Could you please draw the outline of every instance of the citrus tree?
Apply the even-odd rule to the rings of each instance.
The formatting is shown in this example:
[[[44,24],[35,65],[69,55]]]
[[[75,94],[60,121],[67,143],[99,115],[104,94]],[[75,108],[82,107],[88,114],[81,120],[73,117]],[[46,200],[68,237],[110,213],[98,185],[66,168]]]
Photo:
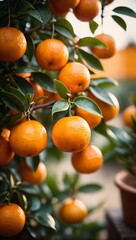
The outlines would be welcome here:
[[[105,228],[105,223],[85,221],[87,216],[101,205],[87,207],[77,196],[81,192],[85,194],[98,191],[103,187],[97,183],[81,184],[80,179],[80,174],[90,174],[98,170],[103,165],[103,155],[100,149],[91,142],[92,131],[97,131],[107,136],[103,128],[104,123],[107,127],[107,122],[117,116],[119,112],[119,104],[117,98],[109,91],[109,87],[117,86],[117,81],[104,77],[97,77],[95,70],[104,71],[100,59],[108,58],[114,55],[116,51],[116,46],[114,38],[103,31],[97,37],[95,33],[98,28],[103,26],[107,5],[114,1],[98,0],[67,0],[51,1],[33,0],[29,1],[21,0],[2,0],[0,4],[0,128],[1,132],[0,139],[0,236],[12,239],[56,239],[96,239],[99,231]],[[65,152],[70,153],[71,163],[76,173],[63,173],[61,185],[57,182],[57,178],[48,171],[49,157],[63,158]],[[65,17],[70,10],[80,21],[88,22],[91,35],[80,39],[75,33],[73,26]],[[111,16],[116,23],[125,30],[127,26],[121,15],[127,15],[135,18],[135,12],[131,9],[123,6],[112,9]],[[99,15],[102,23],[97,23],[94,18]]]

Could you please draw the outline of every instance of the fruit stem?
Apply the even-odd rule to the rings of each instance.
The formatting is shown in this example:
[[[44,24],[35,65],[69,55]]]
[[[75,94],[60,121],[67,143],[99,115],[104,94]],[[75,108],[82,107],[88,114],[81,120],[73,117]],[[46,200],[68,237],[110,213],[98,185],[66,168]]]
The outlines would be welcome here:
[[[54,38],[55,28],[55,24],[56,20],[53,16],[51,23],[52,25],[52,29],[51,38]]]

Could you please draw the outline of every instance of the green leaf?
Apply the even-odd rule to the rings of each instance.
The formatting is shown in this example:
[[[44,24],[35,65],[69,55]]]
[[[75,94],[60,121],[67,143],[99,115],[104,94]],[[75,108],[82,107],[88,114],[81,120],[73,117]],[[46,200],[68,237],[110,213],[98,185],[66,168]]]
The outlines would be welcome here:
[[[34,8],[29,2],[24,0],[25,1],[16,1],[16,5],[15,3],[14,7],[16,14],[22,13],[25,9],[26,10],[30,9],[34,10]]]
[[[55,31],[61,35],[69,39],[73,40],[73,37],[69,31],[70,30],[68,30],[64,27],[59,25],[55,25]]]
[[[14,96],[16,96],[19,100],[20,98],[20,100],[22,103],[26,112],[27,108],[28,110],[29,104],[25,96],[22,91],[19,90],[19,89],[12,87],[9,85],[6,87],[6,90],[10,93],[14,94]]]
[[[106,48],[106,45],[98,39],[97,38],[89,37],[83,37],[85,38],[81,38],[78,42],[78,46],[87,46],[91,48],[94,47],[102,48]]]
[[[126,23],[121,17],[114,15],[111,16],[116,23],[126,31],[127,27]]]
[[[17,85],[24,94],[30,94],[32,97],[34,94],[34,90],[30,83],[23,78],[19,76],[15,75],[14,78],[15,81]]]
[[[35,216],[36,221],[40,223],[40,224],[45,226],[48,227],[52,228],[52,229],[56,230],[55,222],[53,218],[50,214],[46,214],[42,215],[39,215]]]
[[[44,4],[39,4],[35,5],[36,9],[39,13],[41,17],[43,24],[44,25],[48,23],[51,18],[51,12],[49,8]]]
[[[33,197],[29,199],[28,204],[28,208],[31,212],[39,210],[41,206],[41,201],[38,197],[34,196]]]
[[[47,175],[46,182],[49,188],[55,197],[60,191],[59,188],[59,184],[55,176]]]
[[[27,165],[34,171],[36,171],[37,168],[40,161],[39,154],[38,156],[32,157],[27,157],[26,160]]]
[[[33,71],[32,76],[35,82],[41,86],[41,87],[50,92],[55,92],[54,85],[54,83],[50,76],[47,75],[47,74],[40,72],[34,72]]]
[[[79,107],[88,112],[102,117],[101,112],[99,108],[96,103],[89,98],[81,96],[77,97],[74,99],[75,106],[76,105],[78,107]]]
[[[21,13],[21,15],[27,15],[31,17],[32,17],[37,20],[41,23],[43,23],[41,17],[39,13],[36,9],[29,9],[27,10],[23,10]]]
[[[20,98],[12,93],[5,91],[1,91],[0,95],[2,100],[4,103],[6,105],[10,108],[15,110],[19,112],[25,112],[27,109],[26,105],[24,105],[24,104],[20,99]],[[27,104],[28,106],[28,103]]]
[[[96,69],[101,70],[103,70],[103,68],[99,59],[93,55],[81,49],[78,49],[78,52],[81,58],[83,58],[87,63],[89,65]]]
[[[17,189],[18,191],[29,194],[35,195],[39,194],[39,190],[37,186],[23,182],[22,181],[19,185],[18,183]]]
[[[56,80],[54,81],[55,87],[57,92],[62,98],[67,99],[67,93],[69,93],[69,91],[63,82],[59,81],[60,80]]]
[[[96,183],[91,183],[93,184],[87,184],[80,186],[77,190],[77,191],[87,193],[91,193],[99,191],[102,189],[102,186]]]
[[[64,112],[62,111],[67,111],[69,109],[69,105],[66,100],[60,100],[58,101],[53,105],[52,110],[52,117],[55,113]]]
[[[93,87],[95,86],[91,87],[90,88],[90,89],[94,96],[106,103],[114,106],[114,104],[108,93],[102,88],[98,86]]]
[[[136,18],[136,12],[129,8],[124,6],[119,6],[121,7],[117,7],[112,10],[114,12],[128,16]]]
[[[9,193],[10,192],[6,191],[0,194],[0,203],[6,202],[5,201],[8,197],[9,199]]]
[[[79,174],[75,173],[72,174],[64,173],[63,178],[63,182],[66,188],[70,189],[74,187],[75,187],[79,180]]]
[[[66,28],[73,37],[75,37],[75,35],[73,27],[69,21],[65,19],[59,18],[58,18],[55,24],[56,25],[62,26],[62,27]]]
[[[91,82],[91,86],[93,87],[94,86],[107,87],[118,86],[118,82],[114,79],[104,78],[99,78],[95,79],[97,78],[93,79],[92,77]]]
[[[99,25],[98,24],[98,23],[93,20],[89,23],[89,27],[92,33],[94,34]]]
[[[33,40],[30,34],[26,33],[28,34],[25,34],[25,35],[27,42],[27,47],[26,54],[30,62],[32,60],[35,50],[35,46],[33,42]]]

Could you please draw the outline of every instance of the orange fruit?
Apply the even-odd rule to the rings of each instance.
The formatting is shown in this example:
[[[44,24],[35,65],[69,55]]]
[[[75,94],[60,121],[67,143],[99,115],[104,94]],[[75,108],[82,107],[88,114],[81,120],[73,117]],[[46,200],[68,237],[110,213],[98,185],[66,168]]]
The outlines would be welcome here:
[[[39,43],[39,44],[36,49],[36,59],[39,65],[43,68],[47,70],[55,71],[58,70],[64,66],[67,62],[69,57],[69,53],[67,48],[64,43],[59,40],[55,39],[47,39]]]
[[[26,39],[24,35],[19,29],[11,27],[0,27],[0,61],[7,62],[13,62],[19,60],[25,53],[27,46],[27,44]]]
[[[85,90],[89,85],[90,81],[90,75],[89,71],[85,65],[78,62],[69,62],[60,70],[58,76],[58,80],[62,81],[64,83],[71,93],[78,93]]]
[[[57,148],[65,152],[78,152],[82,150],[89,144],[91,136],[91,133],[90,128],[88,124],[83,118],[76,116],[67,116],[69,117],[64,117],[58,120],[55,124],[52,131],[52,139]]]
[[[99,13],[101,8],[101,4],[99,0],[80,0],[80,1],[76,8],[74,8],[73,12],[77,19],[79,19],[81,21],[85,22],[89,22],[93,20]]]
[[[106,48],[97,48],[95,47],[91,48],[91,50],[93,53],[94,54],[98,57],[103,59],[113,57],[111,56],[115,55],[116,51],[116,44],[114,39],[111,35],[103,33],[101,34],[100,34],[94,37],[104,43],[106,46]]]
[[[77,172],[82,173],[92,173],[97,171],[102,166],[103,162],[103,156],[99,148],[93,145],[88,145],[83,151],[76,153],[72,153],[71,159],[73,166]]]
[[[18,234],[23,230],[26,220],[25,214],[22,208],[18,205],[14,203],[10,203],[9,205],[1,204],[0,205],[0,236],[7,237],[9,237],[14,236]]]
[[[35,120],[29,120],[16,124],[11,130],[11,132],[9,140],[10,141],[10,145],[13,151],[18,155],[23,157],[34,156],[38,155],[40,153],[46,148],[47,144],[47,133],[45,127],[39,122]]]
[[[69,11],[70,8],[74,9],[72,8],[74,8],[79,4],[80,0],[66,0],[68,1],[61,0],[55,1],[57,0],[51,0],[51,2],[54,8],[57,9],[57,10],[62,12]]]
[[[99,99],[90,92],[89,93],[88,91],[87,96],[95,102],[99,107],[102,113],[103,117],[104,120],[107,121],[111,120],[118,115],[119,111],[120,108],[119,103],[116,97],[111,93],[109,93],[109,95],[111,99],[114,104],[115,105],[111,105]]]
[[[52,16],[53,15],[60,16],[61,18],[65,18],[68,12],[69,11],[60,11],[54,7],[54,6],[50,0],[48,3],[48,7],[50,8]]]
[[[132,128],[134,127],[132,117],[135,119],[136,122],[136,106],[135,105],[131,105],[127,107],[126,107],[123,112],[122,115],[123,121],[125,124],[126,125]]]
[[[94,128],[97,126],[98,126],[102,119],[102,117],[86,111],[86,110],[83,109],[79,107],[76,107],[75,114],[76,112],[76,115],[81,117],[86,120],[90,127],[91,128],[93,129]]]
[[[4,128],[1,133],[0,136],[0,166],[3,165],[7,164],[12,161],[12,160],[14,157],[14,153],[11,148],[10,145],[9,141],[10,131],[9,129]]]
[[[19,168],[19,173],[21,177],[22,180],[31,184],[39,184],[44,181],[47,175],[47,170],[45,164],[43,162],[39,162],[38,166],[36,170],[37,171],[33,171],[26,163],[21,164]]]
[[[81,200],[73,198],[68,198],[64,200],[61,207],[59,211],[59,216],[61,220],[67,223],[75,224],[78,223],[82,222],[86,216],[88,211],[86,206]]]

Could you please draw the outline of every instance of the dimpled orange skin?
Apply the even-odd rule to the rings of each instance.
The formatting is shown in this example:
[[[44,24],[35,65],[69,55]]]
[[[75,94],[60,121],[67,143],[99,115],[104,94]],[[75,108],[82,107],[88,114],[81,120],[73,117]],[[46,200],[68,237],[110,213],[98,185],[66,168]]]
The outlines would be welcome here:
[[[84,150],[78,153],[72,153],[71,159],[73,166],[77,172],[81,173],[85,173],[87,174],[95,172],[102,166],[103,162],[103,156],[99,148],[93,145],[88,145]]]
[[[63,203],[60,209],[59,214],[60,219],[65,222],[68,223],[74,224],[82,222],[86,216],[88,211],[87,208],[83,202],[77,199],[69,198],[67,198]]]
[[[19,173],[21,177],[22,180],[31,184],[39,184],[45,180],[47,175],[47,170],[45,164],[43,162],[39,162],[38,166],[36,170],[37,171],[33,171],[29,166],[26,165],[28,164],[23,163],[25,164],[21,164],[21,166],[19,168]]]
[[[10,130],[5,128],[2,131],[1,135],[0,136],[0,166],[10,163],[14,157],[15,154],[14,153],[11,148],[10,144],[9,143]]]
[[[114,106],[106,103],[97,98],[90,92],[87,93],[87,97],[88,97],[94,101],[99,107],[102,113],[103,119],[106,121],[112,120],[114,118],[118,115],[119,111],[120,108],[119,103],[116,97],[111,93],[109,93],[109,95],[111,98],[114,104]]]
[[[81,21],[85,22],[89,22],[93,20],[99,13],[101,8],[101,4],[99,0],[80,0],[80,2],[76,8],[74,8],[74,14],[78,20],[79,19]]]
[[[69,10],[70,8],[74,8],[79,4],[80,0],[66,0],[68,1],[60,0],[55,1],[57,0],[51,0],[51,2],[54,7],[55,8],[59,11],[60,11],[64,12]]]
[[[126,108],[124,110],[122,114],[122,118],[124,123],[125,123],[125,125],[130,127],[133,128],[134,127],[132,117],[135,119],[136,122],[136,106],[132,105],[131,105]]]
[[[98,57],[102,59],[111,58],[114,54],[115,56],[116,50],[116,44],[114,39],[111,35],[103,33],[101,34],[100,34],[94,37],[96,38],[102,42],[106,45],[106,48],[91,48],[91,50],[93,53],[94,54]]]
[[[58,80],[62,81],[64,83],[71,93],[78,93],[85,90],[89,85],[91,77],[90,76],[89,70],[86,67],[86,66],[80,63],[76,62],[69,62],[60,70],[58,76]]]
[[[26,39],[24,35],[19,29],[11,27],[1,27],[0,30],[0,61],[9,62],[13,62],[19,60],[25,53],[27,46],[27,44]]]
[[[62,118],[56,122],[53,128],[52,133],[52,139],[56,147],[62,151],[67,152],[78,152],[82,150],[87,146],[90,141],[91,137],[91,132],[90,128],[88,124],[83,118],[76,116],[68,116],[70,117],[66,117]]]
[[[36,49],[36,59],[39,65],[44,69],[54,71],[58,70],[64,66],[67,62],[69,57],[69,53],[67,48],[64,43],[59,40],[55,39],[47,39],[39,43],[39,44]]]
[[[21,207],[18,205],[14,203],[10,203],[9,205],[1,204],[0,205],[0,236],[9,237],[14,236],[18,234],[23,230],[25,223],[26,219],[25,214]]]
[[[86,111],[83,109],[79,107],[76,107],[75,114],[76,112],[76,115],[81,117],[85,119],[89,125],[91,129],[96,128],[94,127],[98,126],[102,119],[102,117]]]
[[[28,120],[21,123],[16,124],[11,130],[10,138],[9,139],[11,148],[16,154],[23,157],[34,156],[38,155],[40,153],[46,148],[47,144],[47,133],[45,127],[39,122],[35,120]]]

